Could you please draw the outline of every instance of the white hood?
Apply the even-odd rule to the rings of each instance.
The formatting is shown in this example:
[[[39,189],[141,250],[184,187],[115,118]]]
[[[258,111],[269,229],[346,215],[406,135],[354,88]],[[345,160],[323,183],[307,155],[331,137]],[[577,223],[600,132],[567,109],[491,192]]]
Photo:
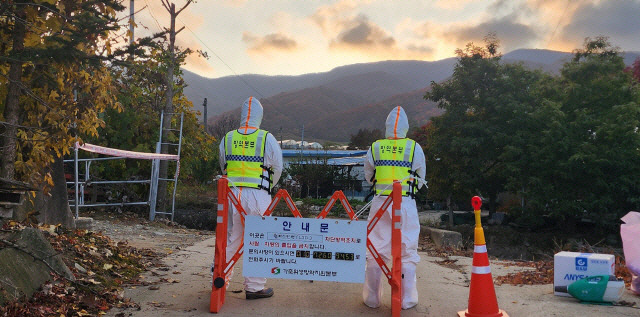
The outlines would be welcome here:
[[[257,98],[253,97],[249,97],[244,103],[241,110],[241,115],[240,128],[259,128],[263,117],[263,108],[260,102]]]
[[[386,128],[385,135],[386,138],[396,139],[405,138],[409,128],[408,119],[406,114],[404,110],[401,106],[397,106],[391,111],[387,117],[385,125]]]

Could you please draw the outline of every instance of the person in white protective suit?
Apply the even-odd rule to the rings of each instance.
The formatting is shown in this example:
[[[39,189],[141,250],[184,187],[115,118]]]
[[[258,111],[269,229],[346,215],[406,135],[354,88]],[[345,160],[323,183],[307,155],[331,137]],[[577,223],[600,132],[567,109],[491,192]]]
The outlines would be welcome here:
[[[270,133],[259,128],[263,117],[263,108],[258,98],[250,97],[244,101],[241,111],[241,120],[239,128],[228,132],[220,143],[219,154],[222,173],[227,175],[232,192],[239,200],[241,205],[248,215],[263,215],[272,200],[270,193],[272,186],[278,182],[283,168],[282,152],[275,137]],[[231,203],[230,210],[226,256],[228,261],[235,253],[239,247],[244,235],[244,225],[235,207]],[[271,297],[274,293],[271,288],[265,289],[266,278],[256,277],[245,277],[244,284],[246,299],[253,299]]]
[[[426,166],[424,153],[419,144],[405,136],[409,128],[407,116],[402,107],[397,106],[387,115],[385,138],[374,142],[368,151],[364,163],[365,176],[367,181],[372,184],[376,194],[373,198],[369,215],[369,221],[373,218],[391,192],[394,179],[402,182],[402,188],[403,194],[401,208],[402,225],[401,229],[402,235],[402,309],[408,309],[418,304],[418,297],[416,281],[416,265],[421,260],[417,252],[420,228],[415,199],[415,193],[423,184],[416,181],[415,177],[424,178]],[[368,252],[366,258],[365,282],[363,289],[363,300],[366,305],[373,308],[379,307],[382,294],[382,271],[373,256]],[[390,205],[369,235],[369,238],[385,262],[389,263],[391,259],[391,247],[392,205]]]

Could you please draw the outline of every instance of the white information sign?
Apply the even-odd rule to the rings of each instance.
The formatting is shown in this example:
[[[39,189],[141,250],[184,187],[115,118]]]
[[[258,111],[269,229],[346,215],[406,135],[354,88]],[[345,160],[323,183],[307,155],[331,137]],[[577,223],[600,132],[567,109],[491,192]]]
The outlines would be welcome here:
[[[290,279],[364,283],[366,244],[366,221],[357,221],[329,219],[246,216],[245,221],[243,265],[243,276]]]

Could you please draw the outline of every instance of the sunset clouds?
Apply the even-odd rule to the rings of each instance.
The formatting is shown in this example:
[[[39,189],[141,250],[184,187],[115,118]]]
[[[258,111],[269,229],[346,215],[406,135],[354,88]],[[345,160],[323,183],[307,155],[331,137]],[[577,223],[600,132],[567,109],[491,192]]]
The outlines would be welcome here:
[[[182,13],[177,24],[190,27],[178,35],[179,46],[207,51],[214,57],[207,60],[195,55],[188,58],[186,68],[207,77],[219,77],[234,74],[253,73],[273,75],[285,75],[328,71],[340,65],[395,59],[437,60],[454,56],[455,49],[464,47],[470,41],[480,46],[486,34],[495,33],[501,44],[500,50],[504,53],[521,48],[534,48],[570,51],[581,46],[585,37],[608,36],[611,43],[623,50],[640,51],[640,0],[585,0],[581,1],[543,0],[467,0],[455,1],[433,0],[407,0],[399,1],[365,0],[313,1],[276,0],[271,1],[226,0],[222,1],[198,1]],[[159,1],[136,1],[136,10],[149,5],[137,15],[138,33],[157,32],[159,26],[168,27],[168,13],[159,5]],[[173,0],[179,7],[185,0]]]

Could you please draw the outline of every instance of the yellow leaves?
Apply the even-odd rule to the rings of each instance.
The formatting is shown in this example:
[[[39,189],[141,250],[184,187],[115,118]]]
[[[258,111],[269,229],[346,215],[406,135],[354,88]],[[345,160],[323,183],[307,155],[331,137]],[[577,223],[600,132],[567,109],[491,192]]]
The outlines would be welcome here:
[[[56,4],[57,0],[38,0],[34,2],[39,3],[45,3],[49,4],[54,5]]]
[[[10,220],[5,226],[9,229],[22,229],[26,227],[20,223],[13,220]]]
[[[49,100],[53,101],[57,100],[58,96],[59,98],[60,96],[57,91],[53,90],[52,90],[49,95]]]
[[[48,185],[52,187],[54,186],[54,183],[50,173],[47,173],[45,177],[45,180]]]
[[[85,51],[87,47],[85,43],[78,43],[76,46],[76,48],[80,51]]]
[[[90,76],[90,74],[83,70],[79,72],[79,75],[85,80],[89,80]]]
[[[41,231],[45,231],[54,236],[57,236],[58,234],[56,231],[56,229],[61,225],[41,225],[43,226],[39,226],[39,228]]]
[[[25,36],[24,43],[25,47],[34,47],[38,46],[42,44],[42,40],[40,35],[35,33],[27,33]]]
[[[83,310],[76,312],[76,314],[80,317],[87,316],[91,316],[93,315],[87,312],[87,311],[83,309]]]
[[[25,11],[26,19],[32,23],[34,22],[38,22],[39,20],[38,16],[38,12],[35,6],[25,6]]]
[[[61,30],[62,26],[62,22],[58,16],[51,16],[46,20],[45,25],[50,31],[51,32],[58,32]]]

